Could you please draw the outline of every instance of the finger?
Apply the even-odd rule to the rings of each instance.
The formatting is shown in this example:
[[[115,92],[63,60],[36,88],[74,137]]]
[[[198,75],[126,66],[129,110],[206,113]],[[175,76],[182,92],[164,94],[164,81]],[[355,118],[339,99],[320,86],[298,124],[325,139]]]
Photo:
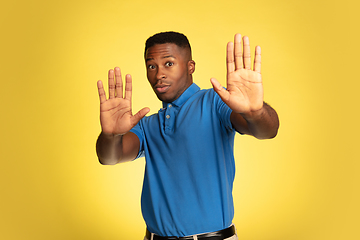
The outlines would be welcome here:
[[[126,82],[125,89],[125,99],[126,99],[131,101],[132,93],[132,78],[130,74],[127,74],[125,77]]]
[[[238,69],[242,69],[243,67],[243,56],[241,42],[241,36],[240,34],[236,34],[234,38],[234,45],[235,49],[234,52],[235,62],[235,66],[236,70]]]
[[[106,101],[106,95],[105,91],[103,87],[102,81],[100,79],[97,83],[97,86],[100,100],[100,104]]]
[[[115,91],[114,76],[114,71],[112,68],[110,71],[109,69],[108,75],[108,79],[109,95],[109,99],[111,99],[115,97]]]
[[[225,103],[226,103],[230,96],[229,92],[221,86],[221,85],[215,78],[211,78],[211,80],[210,80],[214,90],[220,97]]]
[[[122,98],[123,96],[123,85],[122,80],[121,71],[119,67],[116,67],[115,70],[115,78],[116,86],[115,84],[116,96],[118,98]]]
[[[133,117],[133,123],[132,123],[134,127],[150,110],[148,107],[146,107],[142,109],[136,113]]]
[[[231,42],[230,41],[227,45],[227,59],[226,57],[227,65],[227,72],[228,74],[233,72],[235,70],[234,55],[233,51],[234,47],[233,43]]]
[[[256,46],[255,51],[254,66],[254,71],[260,73],[261,73],[261,50],[260,46]]]
[[[251,69],[251,58],[250,47],[249,38],[246,36],[244,36],[243,41],[243,56],[244,68],[247,69]]]

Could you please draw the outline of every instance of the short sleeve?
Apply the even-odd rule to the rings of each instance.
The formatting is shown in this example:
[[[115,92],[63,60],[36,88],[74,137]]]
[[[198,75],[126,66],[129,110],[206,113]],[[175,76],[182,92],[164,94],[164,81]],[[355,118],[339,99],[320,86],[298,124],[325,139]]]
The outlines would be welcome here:
[[[140,146],[138,154],[136,158],[144,157],[144,134],[143,130],[141,126],[142,121],[140,119],[140,122],[129,131],[132,132],[138,136],[140,142]]]
[[[226,129],[230,131],[234,131],[233,125],[232,125],[230,117],[232,111],[221,99],[217,93],[213,90],[212,91],[214,95],[214,102],[217,113],[221,123],[225,128]]]

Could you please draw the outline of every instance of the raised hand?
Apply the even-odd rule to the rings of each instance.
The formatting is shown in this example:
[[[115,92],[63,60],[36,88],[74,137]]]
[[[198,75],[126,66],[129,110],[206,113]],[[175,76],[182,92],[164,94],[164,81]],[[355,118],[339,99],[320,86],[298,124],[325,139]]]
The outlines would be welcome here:
[[[134,115],[132,113],[132,106],[131,102],[132,94],[132,79],[131,75],[126,75],[125,94],[123,98],[123,86],[121,73],[120,68],[116,67],[114,72],[112,68],[108,73],[109,97],[110,98],[106,99],[106,94],[101,80],[99,80],[97,84],[100,101],[100,121],[103,133],[107,134],[120,135],[124,135],[129,131],[149,112],[149,108],[144,108],[142,109]],[[115,76],[115,83],[114,80],[114,74]]]
[[[263,108],[263,89],[261,73],[261,49],[258,45],[255,49],[255,54],[253,70],[251,68],[251,59],[249,39],[246,35],[243,39],[243,47],[242,45],[241,34],[236,34],[234,38],[234,43],[229,42],[227,46],[227,86],[225,90],[216,79],[212,78],[211,82],[215,91],[218,93],[221,98],[234,112],[244,114],[251,114]]]

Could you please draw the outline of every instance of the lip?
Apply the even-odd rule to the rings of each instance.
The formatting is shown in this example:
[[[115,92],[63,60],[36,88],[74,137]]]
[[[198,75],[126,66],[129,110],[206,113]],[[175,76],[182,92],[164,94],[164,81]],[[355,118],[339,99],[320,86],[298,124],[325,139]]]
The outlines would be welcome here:
[[[164,93],[169,89],[170,85],[158,85],[156,86],[155,87],[156,91],[159,93]]]

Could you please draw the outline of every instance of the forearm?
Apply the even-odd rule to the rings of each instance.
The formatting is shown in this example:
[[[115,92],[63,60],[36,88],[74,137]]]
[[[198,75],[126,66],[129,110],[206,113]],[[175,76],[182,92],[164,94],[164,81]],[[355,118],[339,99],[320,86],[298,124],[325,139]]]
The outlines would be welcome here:
[[[263,107],[259,110],[255,112],[246,114],[240,114],[234,113],[232,117],[232,122],[236,130],[243,133],[251,135],[259,139],[267,139],[274,138],[277,134],[279,126],[279,121],[278,116],[275,110],[270,106],[264,102]]]
[[[120,160],[122,157],[123,139],[123,135],[118,135],[106,134],[102,132],[99,136],[97,140],[96,147],[97,154],[98,156],[99,162],[104,165],[114,165],[120,162]]]
[[[270,106],[264,102],[263,108],[255,113],[246,115],[245,113],[243,116],[247,123],[249,130],[253,136],[259,139],[267,139],[274,138],[277,134],[277,133],[279,126],[279,121],[278,116],[275,110]]]

